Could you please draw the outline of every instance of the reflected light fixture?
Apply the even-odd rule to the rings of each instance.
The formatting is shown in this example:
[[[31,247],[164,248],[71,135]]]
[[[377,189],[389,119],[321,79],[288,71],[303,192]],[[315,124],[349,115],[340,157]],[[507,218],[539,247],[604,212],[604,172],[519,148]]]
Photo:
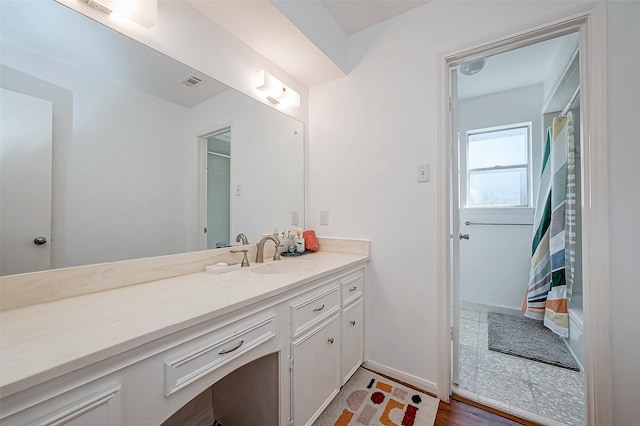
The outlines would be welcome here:
[[[291,106],[296,108],[300,106],[300,95],[295,91],[264,70],[262,70],[257,73],[255,86],[272,104]]]
[[[87,4],[93,8],[108,14],[118,15],[126,18],[146,28],[152,27],[157,22],[158,6],[158,0],[86,0]]]
[[[461,74],[469,76],[474,75],[480,72],[485,66],[485,62],[484,58],[477,59],[467,62],[460,65],[460,70]]]

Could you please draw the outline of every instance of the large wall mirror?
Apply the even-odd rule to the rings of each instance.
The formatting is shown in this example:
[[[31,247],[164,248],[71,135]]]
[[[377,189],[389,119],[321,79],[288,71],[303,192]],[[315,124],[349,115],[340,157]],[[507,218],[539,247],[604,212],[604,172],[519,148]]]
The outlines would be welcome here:
[[[264,234],[295,228],[290,219],[297,216],[300,225],[304,224],[304,124],[154,50],[54,1],[1,1],[1,134],[0,275],[4,275],[199,250],[235,243],[235,234],[244,232],[253,244]]]

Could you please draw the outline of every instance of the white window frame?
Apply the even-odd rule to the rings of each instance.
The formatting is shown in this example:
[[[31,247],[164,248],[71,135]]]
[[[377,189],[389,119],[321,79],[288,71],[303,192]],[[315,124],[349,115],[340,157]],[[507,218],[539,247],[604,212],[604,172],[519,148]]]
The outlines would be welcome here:
[[[518,209],[531,208],[533,199],[532,192],[532,122],[524,122],[485,128],[470,130],[466,132],[465,148],[466,154],[465,169],[466,175],[466,187],[464,204],[467,209],[479,210],[496,209],[500,210],[509,209]],[[470,168],[469,165],[469,137],[473,135],[488,133],[519,128],[527,128],[527,164],[517,164],[506,166],[497,166],[481,168]],[[470,180],[471,171],[483,171],[512,169],[526,167],[527,185],[526,204],[508,205],[492,205],[472,206],[470,202],[471,185]]]

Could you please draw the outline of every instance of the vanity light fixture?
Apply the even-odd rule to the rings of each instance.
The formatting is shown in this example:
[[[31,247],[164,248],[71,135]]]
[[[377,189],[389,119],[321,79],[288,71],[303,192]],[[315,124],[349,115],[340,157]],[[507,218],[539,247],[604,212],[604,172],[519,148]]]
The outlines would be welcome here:
[[[108,14],[118,15],[126,18],[146,28],[152,27],[157,22],[158,4],[158,0],[86,0],[87,4],[93,8]]]
[[[300,106],[300,95],[295,91],[264,70],[260,70],[257,75],[255,86],[269,101],[277,105],[284,105],[291,106],[296,108]]]

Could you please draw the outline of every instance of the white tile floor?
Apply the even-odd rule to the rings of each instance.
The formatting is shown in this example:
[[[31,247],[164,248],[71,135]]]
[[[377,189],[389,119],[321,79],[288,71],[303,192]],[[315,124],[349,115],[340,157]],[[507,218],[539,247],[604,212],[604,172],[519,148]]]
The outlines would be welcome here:
[[[456,392],[466,397],[543,424],[554,425],[585,425],[584,402],[585,398],[584,385],[584,377],[582,373],[488,350],[488,329],[486,313],[462,309],[460,324],[460,368],[458,388]]]

